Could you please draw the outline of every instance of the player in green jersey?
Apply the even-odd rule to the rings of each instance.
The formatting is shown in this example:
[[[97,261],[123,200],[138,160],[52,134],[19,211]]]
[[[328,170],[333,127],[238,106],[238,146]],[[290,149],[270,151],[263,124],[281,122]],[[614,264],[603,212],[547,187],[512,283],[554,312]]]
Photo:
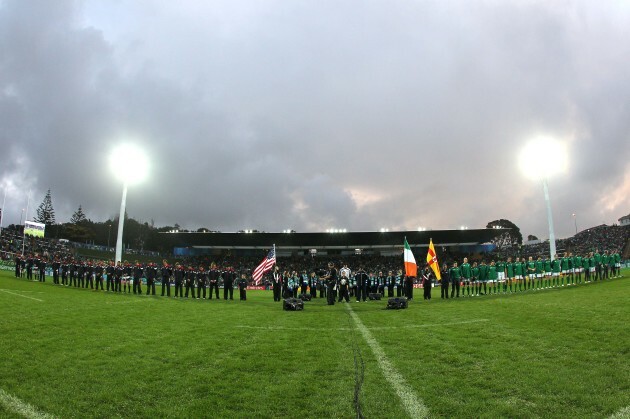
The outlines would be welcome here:
[[[586,283],[590,282],[591,278],[591,273],[594,272],[594,267],[592,271],[591,268],[591,260],[592,252],[584,257],[583,258],[584,282],[585,281]]]
[[[517,257],[514,263],[514,291],[522,290],[523,276],[524,271],[523,270],[523,265],[519,259]]]
[[[536,279],[536,266],[532,256],[529,256],[526,266],[527,271],[527,275],[528,277],[526,283],[526,289],[532,289]]]
[[[566,283],[568,287],[569,282],[568,278],[569,270],[569,259],[567,254],[565,253],[564,258],[563,256],[560,260],[561,268],[561,282],[563,287]]]
[[[472,276],[471,281],[473,285],[473,289],[474,295],[479,296],[480,294],[480,289],[481,289],[479,277],[479,267],[477,263],[478,262],[474,262],[472,266]]]
[[[454,262],[449,272],[450,273],[451,281],[451,298],[454,298],[455,292],[455,290],[458,298],[459,298],[460,289],[461,271],[457,264],[457,262]]]
[[[506,271],[507,277],[506,282],[507,280],[506,286],[510,293],[514,292],[513,291],[512,287],[515,279],[515,267],[511,257],[508,257],[506,265]]]
[[[547,258],[546,257],[543,261],[544,265],[544,280],[543,287],[547,289],[551,287],[552,269],[551,264],[551,260]]]
[[[485,260],[482,260],[480,265],[479,266],[479,273],[480,291],[481,294],[481,286],[483,286],[483,294],[485,295],[487,292],[488,269],[488,265],[485,262]]]
[[[595,263],[594,252],[590,252],[589,255],[588,259],[589,263],[589,282],[594,282],[596,279],[596,268]]]
[[[494,261],[491,261],[491,262],[488,268],[488,281],[490,285],[491,293],[496,293],[496,287],[498,280],[497,270],[496,265]]]
[[[583,268],[582,263],[582,257],[576,254],[573,258],[574,276],[574,284],[581,283],[582,277]]]
[[[561,264],[560,259],[556,256],[553,261],[551,266],[552,270],[552,287],[556,287],[560,286],[560,280]]]
[[[498,260],[496,263],[497,274],[497,278],[498,292],[502,292],[505,293],[506,279],[505,262]]]
[[[601,276],[602,274],[602,279],[608,279],[609,275],[609,257],[608,250],[605,250],[603,254],[602,255],[602,271]]]
[[[621,259],[620,255],[618,251],[617,251],[613,254],[613,258],[615,266],[615,278],[619,278],[621,276],[620,271],[621,273]]]
[[[462,296],[466,295],[467,292],[469,297],[471,294],[471,284],[472,270],[467,258],[464,258],[462,265],[460,267],[462,280],[464,288],[462,291]]]
[[[541,256],[538,256],[538,257],[535,263],[536,283],[535,289],[538,289],[542,288],[542,283],[544,271],[544,264]]]
[[[593,256],[594,267],[595,269],[595,274],[593,280],[594,281],[603,279],[602,278],[602,259],[601,255],[598,250],[596,250]]]

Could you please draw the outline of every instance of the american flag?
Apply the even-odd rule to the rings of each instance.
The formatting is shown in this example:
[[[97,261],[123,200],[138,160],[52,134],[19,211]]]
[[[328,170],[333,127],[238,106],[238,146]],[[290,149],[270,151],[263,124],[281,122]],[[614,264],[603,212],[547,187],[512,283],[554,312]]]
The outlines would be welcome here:
[[[255,284],[258,285],[261,281],[263,275],[267,272],[272,269],[276,262],[275,245],[269,252],[267,256],[262,261],[255,269],[252,276]]]

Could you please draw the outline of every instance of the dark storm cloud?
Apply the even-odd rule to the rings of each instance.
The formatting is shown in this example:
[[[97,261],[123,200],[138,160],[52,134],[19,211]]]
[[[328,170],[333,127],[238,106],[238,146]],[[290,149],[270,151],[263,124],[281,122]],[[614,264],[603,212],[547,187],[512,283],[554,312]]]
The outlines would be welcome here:
[[[54,2],[6,1],[0,4],[0,141],[2,145],[0,180],[10,187],[7,208],[15,219],[26,199],[18,191],[32,189],[35,207],[51,187],[58,220],[64,222],[81,203],[91,218],[101,220],[117,213],[121,189],[111,176],[106,158],[119,139],[132,138],[146,149],[152,162],[150,180],[129,190],[129,215],[158,224],[233,231],[241,228],[319,230],[331,227],[354,229],[484,227],[489,220],[508,217],[524,231],[546,237],[546,221],[541,186],[524,178],[518,170],[518,151],[530,137],[544,132],[569,142],[569,172],[551,179],[552,200],[559,237],[572,233],[575,212],[582,227],[613,221],[628,212],[630,189],[630,117],[629,8],[621,3],[459,2],[212,2],[159,3],[155,2]]]

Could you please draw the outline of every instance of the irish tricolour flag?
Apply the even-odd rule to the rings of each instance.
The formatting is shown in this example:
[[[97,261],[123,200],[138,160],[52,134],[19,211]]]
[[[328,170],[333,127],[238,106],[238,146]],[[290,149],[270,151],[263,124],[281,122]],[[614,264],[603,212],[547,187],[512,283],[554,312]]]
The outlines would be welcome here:
[[[417,266],[415,258],[407,241],[405,237],[404,246],[404,260],[405,270],[406,276],[417,277]]]

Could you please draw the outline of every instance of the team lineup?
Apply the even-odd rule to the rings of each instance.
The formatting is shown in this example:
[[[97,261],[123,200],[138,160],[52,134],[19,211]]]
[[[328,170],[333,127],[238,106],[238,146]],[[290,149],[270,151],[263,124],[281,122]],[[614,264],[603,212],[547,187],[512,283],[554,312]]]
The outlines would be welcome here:
[[[491,259],[489,263],[484,259],[471,261],[465,256],[461,262],[444,263],[439,271],[439,277],[427,266],[420,270],[417,276],[406,275],[403,270],[379,270],[367,269],[360,263],[354,271],[344,262],[339,270],[331,260],[325,270],[284,270],[276,263],[265,284],[273,291],[274,302],[289,297],[325,298],[328,304],[354,299],[358,302],[383,297],[405,297],[412,301],[415,287],[422,287],[424,300],[430,300],[432,287],[440,287],[442,299],[491,294],[502,294],[565,286],[618,277],[621,269],[621,258],[619,252],[595,251],[583,256],[567,253],[553,260],[542,257]],[[24,258],[17,256],[15,260],[15,277],[46,282],[46,269],[50,268],[53,284],[111,292],[156,295],[156,289],[161,290],[160,295],[166,297],[202,299],[233,299],[234,288],[238,288],[240,300],[246,300],[246,292],[251,280],[246,273],[238,273],[232,266],[219,266],[213,262],[208,266],[199,265],[169,264],[165,259],[160,267],[155,263],[120,263],[97,261],[55,260],[50,264],[43,258],[31,255]]]

